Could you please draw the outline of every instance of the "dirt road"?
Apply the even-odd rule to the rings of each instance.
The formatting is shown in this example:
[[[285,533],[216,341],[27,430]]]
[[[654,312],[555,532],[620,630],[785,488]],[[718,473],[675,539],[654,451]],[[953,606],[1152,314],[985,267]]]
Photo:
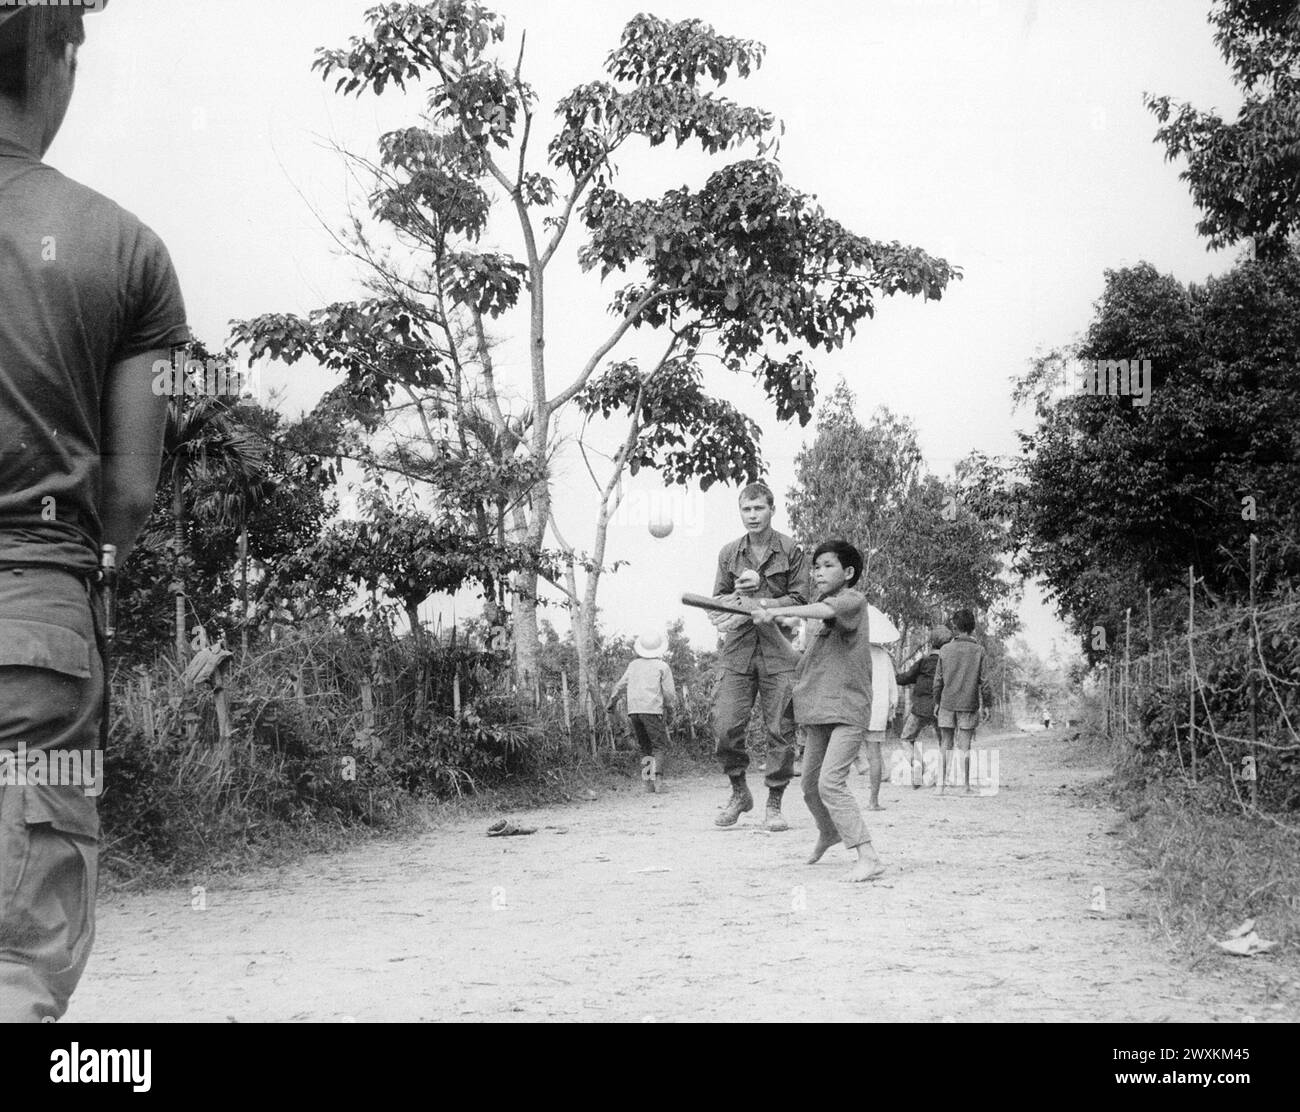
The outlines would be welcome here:
[[[404,844],[377,844],[209,888],[200,900],[187,889],[102,900],[97,950],[67,1020],[239,1021],[544,1020],[782,1020],[1296,1020],[1300,992],[1272,1007],[1236,966],[1247,959],[1211,959],[1189,974],[1137,918],[1143,877],[1122,858],[1113,810],[1079,805],[1075,790],[1102,770],[1060,764],[1065,742],[1039,735],[980,739],[1000,750],[1001,791],[991,797],[937,796],[887,784],[881,797],[888,810],[867,816],[877,848],[892,868],[882,881],[857,887],[841,883],[850,856],[838,846],[816,868],[803,865],[814,831],[795,782],[786,809],[795,829],[775,836],[757,830],[762,803],[729,832],[712,827],[726,790],[720,776],[672,781],[669,795],[645,796],[637,782],[589,801],[510,817],[541,829],[531,837],[488,839],[486,820],[444,827]],[[1105,913],[1089,911],[1097,884],[1105,888]]]

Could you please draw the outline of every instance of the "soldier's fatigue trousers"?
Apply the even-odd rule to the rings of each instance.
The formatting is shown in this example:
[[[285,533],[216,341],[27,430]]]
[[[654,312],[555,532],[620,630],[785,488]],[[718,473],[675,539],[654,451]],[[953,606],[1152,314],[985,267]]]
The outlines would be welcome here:
[[[746,746],[746,731],[756,695],[760,700],[763,719],[768,732],[768,750],[765,783],[769,789],[784,789],[792,779],[796,748],[796,733],[791,696],[793,671],[768,672],[764,665],[761,653],[756,653],[750,671],[743,673],[721,670],[714,701],[713,718],[717,756],[728,777],[742,775],[747,770],[750,758]]]
[[[38,786],[9,783],[16,763],[12,756],[0,768],[0,1022],[37,1022],[61,1018],[85,967],[93,941],[98,858],[98,820],[95,797],[82,785]],[[0,750],[17,751],[20,742],[31,752],[87,753],[98,750],[104,676],[95,640],[89,588],[73,575],[55,570],[0,570]]]

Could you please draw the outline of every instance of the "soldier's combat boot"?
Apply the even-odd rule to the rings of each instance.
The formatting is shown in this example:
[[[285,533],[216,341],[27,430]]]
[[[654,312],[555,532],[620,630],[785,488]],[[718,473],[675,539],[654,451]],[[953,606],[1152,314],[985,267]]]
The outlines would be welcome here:
[[[743,776],[732,778],[732,794],[727,804],[715,820],[715,824],[720,827],[730,827],[736,823],[740,815],[753,809],[753,799]]]
[[[770,832],[783,832],[791,829],[781,813],[781,805],[784,788],[769,789],[764,821],[761,828]]]

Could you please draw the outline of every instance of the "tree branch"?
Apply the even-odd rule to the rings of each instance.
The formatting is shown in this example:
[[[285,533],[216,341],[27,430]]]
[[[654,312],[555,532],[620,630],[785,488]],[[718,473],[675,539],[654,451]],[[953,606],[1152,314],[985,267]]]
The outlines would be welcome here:
[[[590,358],[573,383],[553,400],[547,404],[548,415],[554,413],[579,393],[584,387],[601,362],[620,341],[645,310],[658,299],[680,292],[680,287],[673,287],[668,289],[657,291],[642,298],[622,320],[608,340],[603,343]]]

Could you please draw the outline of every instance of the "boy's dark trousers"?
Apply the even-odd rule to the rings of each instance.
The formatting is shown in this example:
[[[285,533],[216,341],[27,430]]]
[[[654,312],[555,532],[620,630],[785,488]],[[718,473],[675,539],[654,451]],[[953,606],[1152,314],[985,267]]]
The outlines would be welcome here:
[[[658,761],[667,743],[667,736],[663,714],[628,714],[634,736],[643,756],[654,756]]]

